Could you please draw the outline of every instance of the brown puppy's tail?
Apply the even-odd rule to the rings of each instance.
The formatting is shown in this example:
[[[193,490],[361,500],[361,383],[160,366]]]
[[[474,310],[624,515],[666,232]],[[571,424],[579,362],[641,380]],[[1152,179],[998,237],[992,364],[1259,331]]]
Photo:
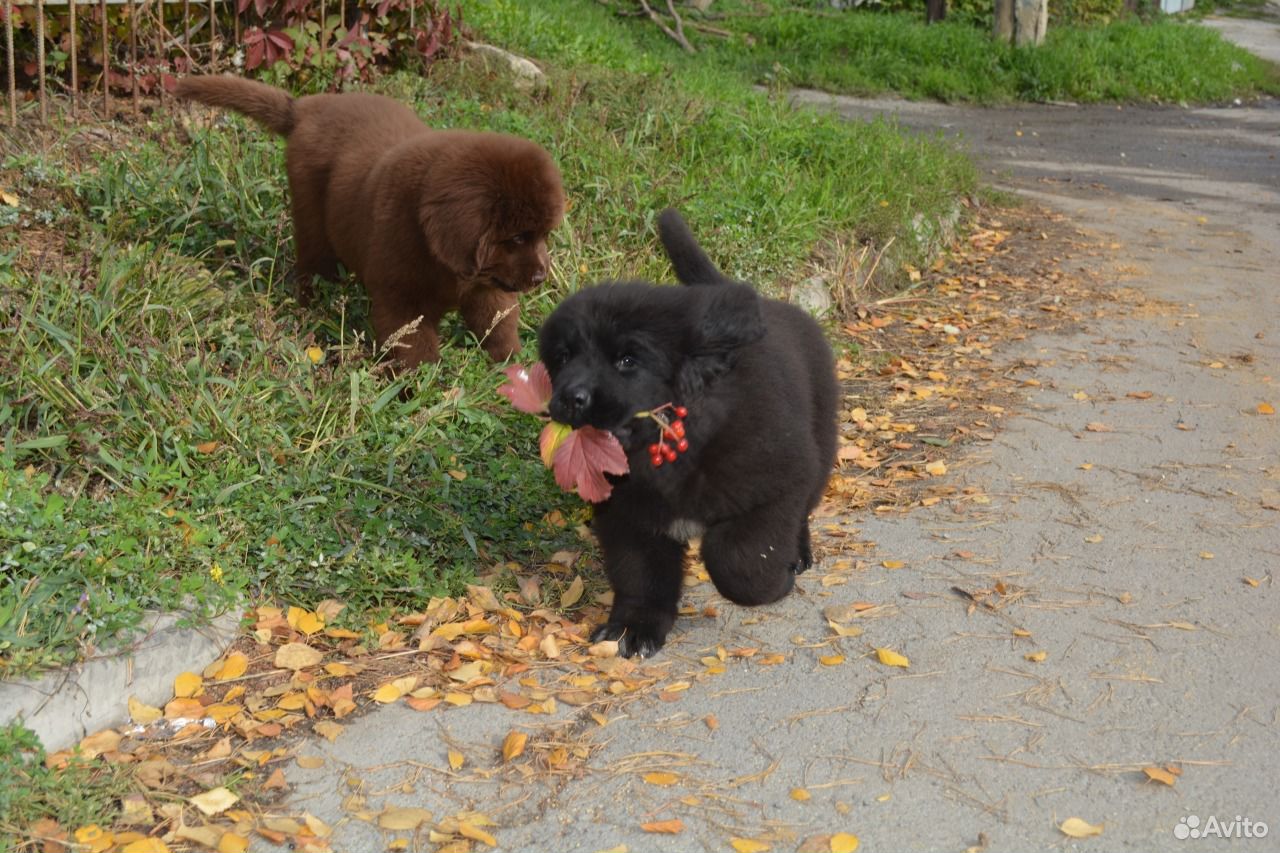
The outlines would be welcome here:
[[[716,266],[702,249],[682,216],[675,209],[669,208],[662,211],[658,218],[658,233],[679,281],[687,285],[719,284],[731,281]]]
[[[231,75],[185,77],[179,80],[174,92],[178,97],[197,101],[215,107],[229,108],[258,122],[277,134],[286,135],[294,128],[294,98],[282,89]]]

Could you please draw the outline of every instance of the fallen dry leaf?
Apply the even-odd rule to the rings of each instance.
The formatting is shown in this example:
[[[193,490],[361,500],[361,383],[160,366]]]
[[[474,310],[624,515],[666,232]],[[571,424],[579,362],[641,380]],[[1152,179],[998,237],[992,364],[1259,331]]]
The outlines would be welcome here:
[[[858,849],[860,842],[857,836],[847,833],[837,833],[831,837],[830,844],[830,849],[831,853],[853,853]]]
[[[497,840],[490,834],[471,823],[466,821],[460,821],[458,825],[458,830],[460,834],[467,838],[481,842],[491,847],[497,847]]]
[[[415,830],[422,824],[431,820],[433,816],[431,812],[423,808],[409,807],[386,807],[377,817],[377,825],[384,829],[395,831],[408,831]]]
[[[730,845],[739,853],[762,853],[771,849],[771,845],[765,842],[759,840],[747,838],[730,838]]]
[[[1027,661],[1039,663],[1047,659],[1047,651],[1043,650],[1025,654],[1024,657]]]
[[[180,698],[187,698],[194,697],[198,695],[203,685],[203,681],[202,677],[194,673],[188,671],[180,674],[175,678],[174,685],[174,696]]]
[[[504,761],[510,761],[517,757],[523,753],[528,740],[527,733],[515,731],[511,731],[505,738],[502,747],[502,754]]]
[[[645,823],[641,824],[641,828],[644,832],[663,834],[678,834],[683,831],[684,825],[680,819],[672,819],[670,820]]]
[[[142,724],[149,723],[161,718],[164,715],[161,709],[147,705],[133,696],[129,696],[128,707],[130,717],[135,723]]]
[[[1060,831],[1069,836],[1075,838],[1082,838],[1101,835],[1103,831],[1103,825],[1093,825],[1076,816],[1065,820],[1059,827]]]
[[[281,646],[277,651],[273,662],[276,667],[294,670],[299,670],[318,664],[323,658],[323,653],[316,649],[304,643],[291,642]]]
[[[447,760],[450,768],[456,771],[457,770],[461,769],[465,761],[465,756],[460,752],[456,750],[449,750],[447,754]]]
[[[791,799],[800,802],[809,801],[811,798],[811,794],[807,789],[801,788],[793,788],[790,792]]]
[[[561,595],[560,600],[560,607],[565,610],[577,603],[582,597],[584,590],[584,583],[580,575],[575,575],[574,579]]]
[[[889,666],[909,668],[909,659],[905,656],[890,649],[886,648],[876,648],[875,650],[880,663]]]
[[[643,781],[649,784],[662,787],[674,785],[680,781],[680,777],[676,774],[668,772],[655,772],[645,773],[642,777]]]
[[[1275,410],[1274,406],[1269,403],[1264,402],[1257,405],[1256,410],[1259,414],[1266,415],[1274,415],[1276,410]]]
[[[1176,781],[1175,775],[1166,769],[1152,766],[1143,768],[1143,771],[1149,780],[1162,783],[1168,786],[1173,786]]]
[[[207,816],[213,816],[221,813],[239,801],[239,797],[224,787],[220,786],[189,798],[189,801]]]

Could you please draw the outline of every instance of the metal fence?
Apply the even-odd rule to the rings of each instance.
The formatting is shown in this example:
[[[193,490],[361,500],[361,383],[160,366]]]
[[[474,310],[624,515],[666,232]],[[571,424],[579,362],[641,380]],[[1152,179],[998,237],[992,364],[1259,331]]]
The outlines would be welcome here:
[[[70,115],[100,111],[105,116],[112,116],[114,86],[117,98],[129,99],[134,115],[140,114],[143,94],[140,80],[149,80],[161,102],[166,96],[162,77],[180,64],[180,71],[216,72],[231,65],[232,51],[240,48],[242,23],[237,0],[1,0],[7,71],[7,109],[9,126],[17,127],[20,99],[33,89],[42,123],[48,119],[51,87],[66,90]],[[15,15],[21,15],[31,30],[31,56],[24,57],[23,87],[20,91],[15,42]],[[50,80],[47,29],[53,21],[59,29],[59,53],[56,63],[65,68]],[[319,21],[325,21],[326,7],[346,22],[348,14],[348,0],[332,0],[319,3]],[[86,64],[99,66],[98,79],[81,80],[82,66],[96,49],[100,60]],[[110,22],[107,8],[127,9],[126,35],[119,32],[121,21]],[[91,37],[80,33],[86,17],[96,17]],[[164,64],[149,68],[147,62],[160,59]],[[351,10],[356,11],[359,0],[351,0]]]

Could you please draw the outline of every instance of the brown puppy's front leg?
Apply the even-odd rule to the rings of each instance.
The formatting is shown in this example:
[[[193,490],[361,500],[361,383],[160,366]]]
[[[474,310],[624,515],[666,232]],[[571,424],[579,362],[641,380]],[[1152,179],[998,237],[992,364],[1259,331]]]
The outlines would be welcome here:
[[[505,361],[521,349],[518,327],[519,311],[517,295],[486,286],[477,286],[464,291],[460,299],[460,312],[468,329],[474,334],[490,357],[497,362]]]
[[[378,300],[371,305],[371,318],[380,349],[391,342],[390,356],[406,368],[411,369],[424,362],[435,362],[439,360],[439,342],[437,329],[439,316],[402,301]]]

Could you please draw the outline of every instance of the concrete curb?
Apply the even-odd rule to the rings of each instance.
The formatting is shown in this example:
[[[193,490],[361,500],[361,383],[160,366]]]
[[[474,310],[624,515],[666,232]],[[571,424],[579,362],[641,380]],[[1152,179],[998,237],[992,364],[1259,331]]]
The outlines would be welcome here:
[[[126,723],[128,719],[127,699],[133,695],[146,704],[160,706],[173,697],[173,679],[184,670],[198,671],[218,657],[237,636],[240,619],[237,613],[225,614],[200,627],[177,627],[183,614],[153,613],[144,621],[144,634],[125,651],[96,658],[34,679],[0,683],[0,721],[7,723],[18,718],[39,736],[46,749],[52,751],[71,747],[87,734]]]

